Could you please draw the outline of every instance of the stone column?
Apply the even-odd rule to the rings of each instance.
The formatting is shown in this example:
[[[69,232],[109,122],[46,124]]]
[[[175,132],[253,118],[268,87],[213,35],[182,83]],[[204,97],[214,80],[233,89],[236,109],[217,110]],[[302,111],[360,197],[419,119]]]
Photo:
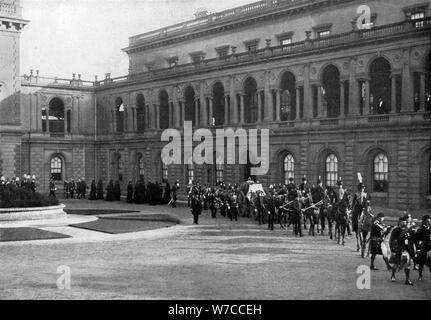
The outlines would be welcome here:
[[[273,108],[272,97],[269,84],[269,77],[270,73],[267,70],[265,73],[264,94],[264,121],[266,122],[270,122],[274,120],[273,112]]]
[[[258,123],[262,122],[261,116],[262,112],[262,101],[261,92],[263,91],[259,90],[257,93],[258,101],[258,112],[257,121]]]
[[[158,105],[154,105],[156,112],[155,111],[156,117],[156,122],[155,120],[156,125],[156,129],[160,129],[160,105],[156,104]]]
[[[365,94],[364,105],[364,109],[363,111],[364,115],[369,115],[370,113],[370,81],[367,79],[364,80],[365,86]]]
[[[296,91],[295,89],[296,97],[296,120],[300,120],[300,86],[296,86]]]
[[[350,61],[350,65],[349,86],[349,115],[355,116],[360,114],[359,105],[359,91],[358,82],[356,78],[356,59],[351,57]]]
[[[224,104],[225,102],[224,109],[224,114],[225,116],[224,123],[226,126],[229,122],[229,95],[225,95],[224,98]]]
[[[207,126],[208,121],[208,117],[206,103],[204,93],[204,83],[203,80],[200,84],[200,93],[199,97],[200,101],[199,105],[200,107],[200,122],[201,126]]]
[[[169,117],[169,128],[172,128],[173,126],[173,103],[170,99],[168,103]]]
[[[242,125],[245,121],[244,116],[244,94],[241,93],[240,96],[240,122]]]
[[[199,99],[197,98],[195,98],[195,126],[199,126]]]
[[[281,92],[278,88],[276,91],[276,121],[280,121],[281,105]]]
[[[419,111],[424,111],[425,109],[425,83],[426,79],[425,74],[426,73],[422,72],[420,74],[420,106]]]
[[[403,55],[404,55],[403,59],[402,76],[402,99],[401,112],[409,112],[413,111],[413,105],[414,105],[413,101],[412,84],[412,80],[410,64],[410,49],[405,49]]]
[[[183,127],[184,126],[185,116],[185,103],[184,101],[180,101],[181,114],[181,118],[180,127]]]
[[[322,91],[322,87],[319,83],[317,86],[317,112],[317,117],[319,118],[323,118],[324,116],[324,109],[323,102]]]
[[[208,119],[209,121],[209,125],[212,125],[213,121],[213,99],[212,97],[208,97],[209,105],[209,115]]]
[[[392,75],[391,76],[391,110],[388,111],[391,113],[396,113],[396,75],[394,74]]]
[[[344,81],[341,81],[340,84],[340,117],[344,117],[345,115],[345,94]]]
[[[304,67],[304,117],[306,119],[312,119],[313,117],[313,105],[312,92],[310,82],[310,66],[311,65],[307,64]]]

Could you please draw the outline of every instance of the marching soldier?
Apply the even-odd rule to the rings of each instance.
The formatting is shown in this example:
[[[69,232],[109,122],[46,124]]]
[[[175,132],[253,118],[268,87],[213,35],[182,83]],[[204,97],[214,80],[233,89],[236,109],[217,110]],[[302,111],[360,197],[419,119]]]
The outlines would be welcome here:
[[[267,214],[268,218],[268,229],[270,230],[274,230],[275,209],[276,205],[275,204],[275,200],[274,187],[271,185],[267,194],[265,195],[264,200],[264,205],[265,209],[264,210],[264,214]]]
[[[325,197],[325,192],[321,178],[319,177],[317,181],[317,187],[313,189],[313,194],[312,198],[314,203],[324,202],[323,201]],[[325,225],[325,214],[324,207],[322,204],[319,209],[319,217],[321,228],[321,234],[324,235]]]
[[[202,212],[202,201],[201,196],[198,191],[196,187],[192,187],[190,192],[190,196],[191,212],[192,210],[194,224],[198,224],[199,216]]]
[[[422,281],[422,275],[425,264],[430,268],[431,273],[431,257],[429,257],[431,250],[431,218],[428,214],[422,217],[422,223],[417,231],[416,235],[417,255],[417,259],[419,274],[419,281]]]
[[[287,186],[288,201],[292,201],[296,199],[298,195],[297,188],[295,184],[294,183],[294,178],[292,177],[289,178],[289,183]]]
[[[51,179],[49,185],[49,191],[50,189],[49,197],[53,197],[56,198],[56,194],[55,193],[56,189],[55,184],[53,179]]]
[[[389,241],[391,252],[392,252],[391,261],[389,261],[393,263],[391,281],[395,281],[396,280],[395,276],[397,269],[401,269],[404,268],[405,274],[405,285],[414,285],[410,280],[410,276],[411,254],[414,249],[414,245],[409,230],[407,226],[407,221],[406,217],[401,217],[399,220],[398,226],[393,230]]]
[[[384,213],[379,213],[372,223],[370,237],[370,243],[371,261],[370,270],[379,270],[375,267],[374,263],[376,255],[383,255],[381,246],[387,234],[390,232],[391,228],[384,225],[383,223],[384,219]],[[388,270],[391,270],[391,267],[387,258],[387,257],[383,256],[383,259],[386,264]]]
[[[233,218],[235,221],[238,221],[238,200],[237,196],[233,187],[232,188],[231,193],[229,198],[230,202],[230,209],[231,213],[230,218],[232,222]]]
[[[178,191],[180,187],[179,185],[179,181],[177,179],[176,181],[172,188],[172,197],[171,204],[174,209],[176,207],[177,195]]]

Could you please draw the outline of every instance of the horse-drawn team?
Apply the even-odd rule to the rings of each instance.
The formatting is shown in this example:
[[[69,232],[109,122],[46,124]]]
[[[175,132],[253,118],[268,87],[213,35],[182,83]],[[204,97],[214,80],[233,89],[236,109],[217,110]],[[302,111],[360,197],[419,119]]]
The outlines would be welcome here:
[[[371,255],[371,270],[377,270],[374,263],[376,255],[382,255],[388,269],[392,271],[392,280],[395,281],[395,274],[398,269],[404,269],[406,274],[406,284],[411,284],[410,277],[410,261],[414,262],[415,270],[419,270],[419,278],[422,279],[422,273],[424,265],[429,265],[431,273],[431,255],[430,216],[424,216],[420,228],[415,228],[410,215],[403,216],[395,229],[384,224],[384,214],[380,213],[375,216],[371,209],[371,198],[365,190],[361,175],[358,173],[358,191],[353,194],[343,187],[343,181],[339,179],[336,187],[323,187],[322,181],[319,176],[316,187],[309,187],[306,177],[302,178],[302,183],[297,187],[291,177],[286,185],[271,186],[265,191],[260,184],[255,184],[251,179],[240,185],[228,186],[222,183],[215,187],[203,187],[196,185],[189,185],[189,201],[196,225],[203,209],[210,209],[212,218],[216,218],[217,210],[224,217],[237,221],[239,216],[254,218],[260,225],[268,223],[268,229],[273,230],[275,222],[285,229],[291,226],[296,237],[303,237],[303,230],[308,229],[308,234],[312,236],[319,234],[324,235],[327,227],[327,233],[330,239],[344,246],[346,233],[350,234],[355,233],[357,250],[363,258]]]

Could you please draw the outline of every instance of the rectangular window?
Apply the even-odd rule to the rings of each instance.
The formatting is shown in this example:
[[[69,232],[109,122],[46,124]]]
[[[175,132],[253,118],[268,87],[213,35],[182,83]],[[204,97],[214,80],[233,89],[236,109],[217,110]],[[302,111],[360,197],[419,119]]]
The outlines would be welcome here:
[[[292,38],[284,38],[286,39],[281,39],[280,41],[280,45],[282,46],[286,46],[291,44],[292,42]]]
[[[258,49],[258,47],[259,39],[253,39],[255,40],[245,41],[244,43],[246,50],[249,54],[255,53]]]
[[[417,20],[421,20],[424,19],[425,15],[424,12],[414,12],[416,13],[412,13],[410,19],[413,21]],[[415,28],[420,28],[424,27],[424,21],[419,21],[415,22]]]
[[[224,46],[216,48],[215,49],[217,53],[218,59],[225,59],[227,58],[229,54],[229,50],[230,46]]]
[[[322,38],[329,37],[331,35],[331,31],[329,30],[322,30],[323,31],[319,31],[317,34],[318,38]]]

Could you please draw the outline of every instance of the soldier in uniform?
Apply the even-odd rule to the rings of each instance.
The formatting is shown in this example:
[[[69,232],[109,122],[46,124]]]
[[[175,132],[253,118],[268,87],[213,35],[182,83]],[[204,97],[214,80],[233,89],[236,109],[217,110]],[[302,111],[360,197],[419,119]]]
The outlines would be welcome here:
[[[69,181],[69,191],[71,199],[74,199],[75,189],[76,191],[76,185],[74,181],[74,179],[71,179],[70,183]]]
[[[172,197],[171,204],[174,209],[176,207],[177,195],[178,191],[180,187],[179,185],[179,181],[177,180],[173,186],[172,189]]]
[[[234,187],[232,187],[229,199],[230,203],[230,209],[231,213],[230,217],[231,221],[233,220],[238,221],[238,198],[235,191]]]
[[[398,226],[392,231],[389,243],[392,254],[390,261],[392,264],[393,262],[391,281],[395,281],[395,276],[397,269],[404,268],[405,274],[405,285],[414,285],[410,280],[410,276],[411,254],[414,249],[414,245],[409,230],[407,226],[407,221],[406,217],[401,217],[399,220]]]
[[[317,187],[314,188],[312,192],[313,196],[312,197],[314,203],[324,202],[323,201],[325,197],[325,192],[321,178],[319,177],[317,181]],[[319,213],[319,217],[321,229],[321,234],[324,235],[325,225],[325,212],[323,204],[320,206]]]
[[[352,228],[356,235],[357,245],[357,251],[359,252],[360,248],[361,236],[359,228],[359,220],[361,213],[362,215],[363,210],[367,208],[370,202],[370,197],[365,191],[365,186],[361,181],[358,185],[358,192],[354,194],[352,206],[352,214],[351,218],[352,222]]]
[[[202,212],[202,200],[198,190],[197,187],[192,187],[190,192],[190,196],[191,212],[192,210],[194,224],[198,224],[199,216]]]
[[[265,195],[264,200],[264,205],[265,209],[264,210],[264,214],[267,214],[268,218],[268,229],[270,230],[274,230],[274,221],[276,212],[275,211],[275,206],[276,208],[275,201],[276,201],[275,196],[274,187],[271,185],[267,194]]]
[[[55,184],[53,179],[51,179],[49,185],[49,191],[50,189],[49,197],[53,197],[56,198],[56,194],[55,193],[56,189]]]
[[[379,270],[375,267],[374,263],[376,255],[383,255],[381,247],[383,241],[387,234],[390,232],[391,228],[384,225],[383,223],[384,219],[384,213],[379,213],[374,220],[371,227],[370,238],[370,245],[371,259],[370,270]],[[387,258],[387,257],[383,256],[383,259],[386,264],[388,270],[391,270],[391,267]]]
[[[33,175],[30,183],[30,189],[32,192],[36,192],[36,177],[37,176]]]
[[[289,178],[289,183],[287,186],[288,201],[292,201],[296,199],[298,194],[297,193],[297,188],[295,184],[294,183],[294,178],[292,177]]]
[[[302,178],[302,182],[299,186],[299,190],[302,198],[308,199],[310,194],[310,189],[308,185],[307,179],[305,176]],[[303,217],[304,230],[308,229],[307,228],[306,221],[307,217],[305,214],[301,214]],[[308,207],[312,204],[310,203],[306,203],[306,206]]]
[[[428,214],[422,217],[422,223],[416,233],[417,259],[419,274],[419,282],[423,279],[422,275],[424,267],[427,263],[431,273],[431,260],[428,256],[431,251],[431,218]]]

